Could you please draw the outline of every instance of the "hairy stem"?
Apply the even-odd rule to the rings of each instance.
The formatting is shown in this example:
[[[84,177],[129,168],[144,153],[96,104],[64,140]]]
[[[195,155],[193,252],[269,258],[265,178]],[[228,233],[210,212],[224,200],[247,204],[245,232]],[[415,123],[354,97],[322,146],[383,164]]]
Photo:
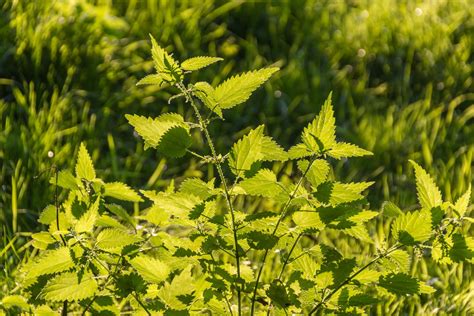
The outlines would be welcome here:
[[[394,245],[394,246],[382,254],[379,255],[373,259],[365,265],[360,268],[356,272],[349,276],[346,280],[341,283],[335,288],[325,297],[312,309],[308,315],[311,315],[317,312],[321,306],[322,306],[334,295],[342,288],[346,285],[348,284],[356,277],[365,270],[381,259],[386,257],[388,256],[393,252],[397,250],[403,246],[401,245]]]
[[[186,97],[187,102],[191,104],[197,119],[207,141],[220,179],[224,189],[225,197],[226,201],[228,205],[231,216],[233,234],[235,250],[235,255],[238,281],[240,282],[241,278],[239,249],[236,226],[235,221],[235,213],[226,180],[222,168],[221,163],[219,159],[216,151],[211,137],[207,128],[207,126],[200,113],[198,108],[195,103],[192,95],[181,82],[176,85]],[[239,284],[236,284],[238,303],[238,315],[241,316],[241,288]]]
[[[313,155],[308,165],[304,171],[303,174],[299,180],[290,196],[283,208],[280,216],[278,220],[272,233],[272,237],[275,235],[282,220],[286,217],[288,208],[295,197],[299,188],[303,182],[303,181],[310,169],[316,158],[316,155]],[[264,268],[266,259],[268,255],[269,249],[266,249],[264,253],[260,267],[257,276],[255,286],[253,291],[251,307],[251,315],[254,315],[255,304],[256,300],[256,296],[260,279]]]

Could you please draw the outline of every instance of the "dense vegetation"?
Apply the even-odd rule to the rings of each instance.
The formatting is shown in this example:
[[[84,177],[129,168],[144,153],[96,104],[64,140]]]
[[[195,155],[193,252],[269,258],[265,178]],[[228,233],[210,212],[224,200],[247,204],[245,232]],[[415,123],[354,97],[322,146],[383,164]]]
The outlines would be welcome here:
[[[144,307],[139,295],[160,283],[172,288],[174,280],[191,283],[185,266],[153,278],[138,268],[152,264],[173,266],[170,245],[182,256],[192,261],[201,252],[217,251],[220,280],[214,280],[214,290],[222,281],[230,292],[229,303],[279,309],[301,307],[305,280],[331,291],[346,281],[273,274],[268,271],[292,268],[291,252],[308,252],[318,270],[334,272],[335,266],[345,270],[348,278],[369,261],[386,255],[394,241],[408,247],[402,259],[407,266],[395,266],[392,279],[381,263],[379,274],[365,282],[377,282],[388,291],[382,301],[373,293],[347,292],[342,299],[342,290],[330,296],[338,301],[328,308],[341,312],[350,305],[353,311],[368,303],[375,313],[468,313],[472,310],[473,287],[471,265],[462,262],[472,260],[468,203],[474,148],[474,105],[472,103],[472,11],[468,1],[403,4],[398,2],[333,2],[293,1],[286,3],[8,1],[1,5],[0,114],[1,115],[0,158],[2,162],[2,308],[39,308],[45,301],[75,301],[66,296],[38,295],[42,288],[51,289],[44,275],[61,273],[53,280],[74,276],[70,264],[80,274],[107,276],[105,282],[98,285],[103,291],[109,283],[120,293],[114,292],[114,304],[104,303],[124,310]],[[295,214],[283,221],[288,229],[297,229],[278,242],[260,231],[247,230],[233,242],[221,236],[226,245],[222,251],[210,240],[207,245],[196,244],[201,239],[188,235],[193,244],[172,239],[163,247],[169,251],[153,253],[153,257],[136,256],[136,249],[99,249],[111,255],[122,252],[116,265],[130,272],[119,276],[94,264],[83,266],[82,257],[93,261],[98,249],[90,248],[98,237],[117,240],[110,228],[139,230],[122,246],[134,245],[140,249],[152,243],[147,234],[154,235],[145,221],[158,230],[170,224],[131,189],[125,199],[116,191],[129,191],[118,181],[146,191],[163,191],[170,195],[195,187],[206,191],[202,200],[217,195],[219,204],[223,182],[217,165],[231,162],[232,155],[223,157],[239,138],[263,137],[263,129],[288,149],[300,140],[300,134],[317,113],[334,112],[338,123],[337,140],[348,141],[374,153],[372,157],[330,160],[324,179],[308,178],[301,188],[315,188],[313,195],[325,207],[337,207],[330,202],[334,184],[375,181],[365,199],[364,186],[359,184],[352,200],[363,210],[362,222],[381,214],[366,224],[367,236],[359,231],[343,238],[331,222],[299,231],[307,223]],[[193,157],[170,159],[165,154],[177,148],[160,149],[158,140],[147,145],[159,149],[144,151],[141,142],[133,138],[125,114],[129,112],[154,117],[172,111],[189,122],[196,112],[189,104],[193,96],[205,105],[216,86],[226,78],[249,69],[281,68],[245,105],[225,111],[225,120],[204,121],[208,133],[213,136],[216,154],[211,155],[202,125],[175,124],[176,138],[189,134],[184,143],[193,141]],[[291,206],[280,205],[282,198],[267,192],[251,194],[244,188],[252,179],[289,187],[290,196],[297,196],[290,183],[296,183],[310,162],[283,162],[253,167],[241,189],[250,194],[264,197],[238,199],[238,221],[249,221],[249,225],[270,226],[275,213]],[[149,58],[148,32],[178,60],[201,54],[224,57],[224,60],[200,71],[186,74],[191,82],[201,82],[180,91],[186,98],[171,98],[177,92],[162,85],[135,86],[157,64]],[[413,240],[399,237],[400,225],[419,215],[426,224],[426,211],[431,210],[430,233]],[[71,261],[55,270],[36,271],[29,281],[24,279],[25,269],[16,269],[19,263],[40,267],[41,260],[63,257],[67,247],[73,251]],[[247,269],[245,276],[232,277],[240,267],[232,262],[241,237],[252,250],[245,260],[258,265]],[[56,204],[66,212],[68,203],[81,196],[68,227],[54,229]],[[431,173],[440,190],[418,164],[415,164],[419,200],[417,202],[411,160],[416,161]],[[69,238],[85,235],[91,244],[76,251]],[[269,268],[262,271],[261,289],[255,283],[263,253]],[[183,293],[177,304],[202,298],[197,293]],[[326,150],[318,139],[321,135],[305,136],[326,156]],[[83,296],[81,312],[85,307],[97,310],[96,301]],[[110,211],[108,198],[120,198],[130,202],[115,204]],[[404,282],[405,297],[389,286]],[[171,304],[157,294],[155,304]],[[83,223],[81,214],[98,212]],[[317,293],[311,293],[308,305],[318,301]],[[88,162],[76,167],[76,156]],[[342,264],[343,260],[355,260],[352,267]],[[353,295],[366,295],[349,304]],[[323,183],[326,185],[326,196],[318,188]],[[65,171],[74,168],[77,179]],[[31,299],[29,306],[17,294]],[[159,310],[162,306],[145,306],[149,310]],[[321,267],[321,262],[331,262],[332,266]],[[330,246],[330,255],[320,245]],[[220,247],[219,233],[214,241]]]

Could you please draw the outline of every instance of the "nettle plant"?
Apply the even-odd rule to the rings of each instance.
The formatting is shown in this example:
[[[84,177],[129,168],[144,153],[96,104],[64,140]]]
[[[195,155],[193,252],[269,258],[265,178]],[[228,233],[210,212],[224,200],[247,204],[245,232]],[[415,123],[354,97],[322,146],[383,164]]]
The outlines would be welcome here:
[[[194,57],[179,63],[152,39],[152,55],[156,73],[146,77],[137,84],[166,86],[179,92],[173,98],[182,97],[195,114],[193,122],[176,113],[167,113],[155,118],[127,114],[127,119],[144,141],[146,147],[154,148],[167,157],[180,157],[189,154],[216,169],[218,177],[210,179],[187,178],[175,189],[174,180],[164,192],[140,191],[141,195],[123,183],[106,183],[98,178],[85,146],[81,144],[74,175],[68,171],[60,171],[50,182],[70,192],[64,202],[48,206],[40,216],[39,222],[48,226],[48,231],[32,234],[32,245],[42,251],[36,259],[22,267],[22,284],[24,296],[9,296],[3,299],[3,307],[18,306],[32,312],[71,311],[96,314],[117,314],[121,313],[177,315],[200,314],[225,315],[266,315],[333,313],[365,314],[377,302],[395,296],[432,294],[436,289],[413,276],[409,270],[412,254],[430,255],[441,264],[473,260],[474,239],[462,233],[464,223],[474,221],[467,215],[470,196],[470,189],[454,203],[444,201],[432,178],[413,161],[420,209],[406,213],[392,203],[386,203],[381,211],[392,227],[386,237],[382,231],[369,231],[367,223],[382,215],[370,209],[363,193],[372,182],[343,183],[333,178],[330,161],[372,154],[354,145],[336,140],[334,115],[330,95],[313,121],[303,129],[300,142],[286,151],[264,132],[265,127],[260,125],[238,140],[226,154],[218,154],[208,128],[215,117],[223,119],[224,111],[246,101],[254,91],[272,76],[279,68],[266,68],[237,75],[214,87],[204,81],[185,85],[185,75],[222,60],[214,57]],[[345,254],[336,248],[330,239],[356,239],[372,253],[372,257]],[[144,196],[150,205],[136,217],[116,200],[141,202]],[[209,147],[202,153],[193,152],[193,139],[200,133]]]

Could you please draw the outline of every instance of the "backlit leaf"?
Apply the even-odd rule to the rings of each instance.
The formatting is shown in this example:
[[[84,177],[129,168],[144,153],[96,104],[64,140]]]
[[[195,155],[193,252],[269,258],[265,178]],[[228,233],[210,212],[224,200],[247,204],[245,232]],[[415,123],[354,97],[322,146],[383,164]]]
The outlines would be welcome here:
[[[247,72],[242,74],[231,77],[219,85],[215,89],[215,96],[220,108],[224,109],[228,109],[233,107],[246,101],[254,91],[270,78],[273,74],[279,70],[279,68],[272,67],[274,68],[264,68],[259,70]]]
[[[181,66],[183,70],[192,71],[198,70],[208,66],[216,62],[224,60],[221,58],[217,57],[201,56],[197,56],[199,57],[194,57],[187,59],[181,63]]]
[[[143,278],[145,280],[152,283],[159,283],[164,281],[168,276],[170,272],[169,268],[165,263],[158,259],[148,256],[144,255],[140,255],[130,260],[131,265]]]
[[[108,183],[104,184],[104,196],[107,196],[115,198],[121,200],[135,202],[139,202],[143,201],[141,197],[132,189],[127,185],[123,183],[119,182],[111,182],[113,183]]]
[[[93,275],[87,272],[79,277],[79,275],[73,272],[72,272],[59,275],[49,281],[48,282],[42,292],[45,300],[52,301],[79,301],[94,296],[98,288],[97,283],[93,277]]]
[[[410,213],[406,213],[396,218],[392,225],[392,236],[400,242],[405,245],[412,245],[424,242],[430,239],[432,233],[431,220],[431,213],[427,210],[423,210],[419,211],[415,211]]]
[[[81,143],[79,151],[76,165],[75,169],[77,177],[83,179],[90,181],[94,180],[96,177],[95,169],[94,168],[91,157],[90,157],[84,144],[85,143]]]
[[[419,202],[423,208],[430,209],[434,207],[439,206],[443,203],[441,194],[438,188],[433,180],[427,172],[420,166],[414,161],[410,160],[411,163],[414,167],[416,179],[416,183],[418,198]]]

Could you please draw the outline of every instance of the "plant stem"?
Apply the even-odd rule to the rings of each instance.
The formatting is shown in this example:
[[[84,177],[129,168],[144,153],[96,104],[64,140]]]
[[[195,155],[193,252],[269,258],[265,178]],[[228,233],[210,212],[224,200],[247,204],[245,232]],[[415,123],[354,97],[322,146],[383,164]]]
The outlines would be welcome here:
[[[290,196],[283,208],[282,212],[278,220],[272,233],[272,237],[275,235],[279,226],[282,221],[286,216],[287,211],[293,199],[295,198],[297,191],[301,185],[305,177],[309,171],[316,158],[316,155],[313,155],[308,165],[303,174],[299,180]],[[269,249],[266,249],[263,256],[262,260],[261,265],[258,272],[254,289],[251,304],[251,315],[254,315],[256,296],[260,279],[265,263],[265,261],[269,251]]]
[[[350,276],[343,282],[341,283],[335,288],[324,298],[312,309],[308,315],[311,315],[318,311],[319,308],[326,302],[343,287],[348,284],[356,277],[361,273],[379,260],[388,256],[393,252],[397,250],[403,246],[401,245],[395,245],[390,249],[388,250],[384,253],[379,255],[363,266],[357,271]]]
[[[193,99],[192,95],[181,82],[176,85],[186,97],[187,102],[191,104],[199,123],[200,127],[204,134],[207,141],[218,172],[219,177],[224,188],[225,197],[230,211],[231,217],[233,234],[235,250],[235,254],[237,273],[238,283],[241,279],[240,264],[239,248],[236,225],[235,222],[235,213],[231,199],[229,191],[220,162],[211,137],[207,128],[206,124],[203,119]],[[241,316],[241,288],[239,284],[236,284],[238,303],[238,315]]]

